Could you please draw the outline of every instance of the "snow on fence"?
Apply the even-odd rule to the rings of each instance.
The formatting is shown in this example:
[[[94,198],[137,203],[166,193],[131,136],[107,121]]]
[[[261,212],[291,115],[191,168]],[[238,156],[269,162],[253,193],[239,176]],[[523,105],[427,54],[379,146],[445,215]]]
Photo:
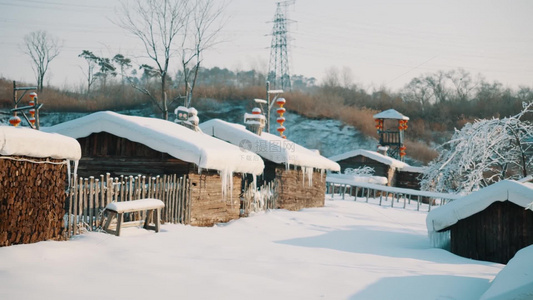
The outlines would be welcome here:
[[[114,202],[128,201],[146,198],[155,198],[161,200],[166,204],[161,213],[161,222],[188,224],[190,220],[190,185],[187,176],[179,177],[175,174],[154,177],[138,176],[123,176],[112,178],[109,173],[98,178],[93,177],[85,178],[74,176],[71,183],[67,198],[65,220],[64,224],[66,237],[80,234],[84,230],[94,231],[101,227],[102,213],[107,204]],[[130,213],[126,218],[133,220],[143,220],[142,213]]]
[[[425,203],[428,207],[428,211],[430,211],[433,205],[443,205],[446,203],[461,197],[460,195],[454,194],[430,192],[411,189],[393,187],[363,182],[359,182],[352,180],[338,178],[328,177],[326,179],[326,193],[331,195],[332,199],[335,193],[341,195],[343,200],[347,192],[350,196],[355,192],[355,199],[356,201],[359,194],[366,198],[366,203],[370,197],[375,198],[379,195],[379,204],[381,207],[384,197],[387,202],[390,196],[391,200],[391,207],[394,207],[394,199],[398,203],[403,199],[403,208],[405,208],[407,203],[410,204],[412,200],[417,202],[417,211],[420,210],[421,205]]]

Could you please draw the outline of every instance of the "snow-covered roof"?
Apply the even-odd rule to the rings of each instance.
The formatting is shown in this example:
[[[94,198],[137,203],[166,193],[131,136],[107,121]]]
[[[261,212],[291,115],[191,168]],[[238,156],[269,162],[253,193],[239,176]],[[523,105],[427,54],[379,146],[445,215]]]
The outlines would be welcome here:
[[[178,159],[195,164],[200,168],[254,174],[261,174],[264,168],[264,164],[261,158],[255,154],[202,133],[194,131],[175,123],[161,119],[123,115],[108,111],[98,112],[44,129],[49,132],[57,132],[75,138],[80,138],[88,136],[93,133],[105,132],[143,144],[157,151],[166,153]]]
[[[24,156],[38,158],[47,158],[77,160],[81,159],[81,148],[78,142],[74,139],[63,135],[48,133],[28,128],[5,126],[0,126],[0,155],[9,156]]]
[[[488,290],[481,296],[480,300],[506,300],[510,299],[517,300],[522,300],[533,299],[533,245],[532,245],[518,251],[515,255],[501,271],[497,275],[492,282]]]
[[[328,182],[336,183],[341,184],[351,184],[356,185],[359,183],[368,183],[372,184],[385,185],[388,183],[388,178],[381,176],[366,176],[347,174],[328,174],[326,180]]]
[[[389,110],[384,111],[374,115],[373,118],[376,119],[392,119],[405,120],[409,120],[409,117],[406,116],[393,109],[389,109]]]
[[[304,167],[310,167],[334,171],[340,171],[340,166],[336,163],[310,150],[291,141],[269,133],[263,132],[260,136],[248,130],[242,125],[231,123],[218,119],[213,119],[200,124],[200,127],[203,132],[235,145],[239,145],[242,148],[248,149],[264,158],[276,163],[282,164],[286,164]]]
[[[403,167],[399,170],[402,172],[420,173],[424,173],[426,171],[427,167],[420,167],[407,165]]]
[[[386,156],[374,151],[370,151],[361,149],[350,151],[337,155],[333,156],[328,159],[330,159],[337,162],[345,159],[361,155],[372,159],[387,165],[400,169],[409,166],[407,163],[401,161],[388,156]]]
[[[522,183],[512,180],[504,180],[472,193],[433,210],[427,215],[426,222],[428,232],[433,232],[442,230],[457,223],[460,220],[464,219],[484,210],[493,203],[497,201],[508,201],[525,208],[533,201],[533,184],[529,183]]]

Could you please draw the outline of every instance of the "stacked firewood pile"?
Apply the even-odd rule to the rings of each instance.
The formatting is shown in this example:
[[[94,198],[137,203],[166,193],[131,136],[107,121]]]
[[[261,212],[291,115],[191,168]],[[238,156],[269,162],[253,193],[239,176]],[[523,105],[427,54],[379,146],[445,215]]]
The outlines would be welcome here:
[[[65,196],[67,167],[62,160],[19,157],[9,156],[11,157],[0,156],[0,246],[30,243],[52,239],[56,240],[62,238]]]

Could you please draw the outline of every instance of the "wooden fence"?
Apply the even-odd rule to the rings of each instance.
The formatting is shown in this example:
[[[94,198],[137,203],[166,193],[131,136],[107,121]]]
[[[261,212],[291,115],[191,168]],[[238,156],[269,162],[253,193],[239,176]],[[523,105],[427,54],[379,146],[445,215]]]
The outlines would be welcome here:
[[[460,197],[460,195],[452,194],[429,192],[403,188],[399,188],[362,182],[357,182],[335,178],[326,178],[326,194],[330,194],[332,199],[334,194],[340,194],[343,200],[346,194],[355,196],[356,201],[358,196],[365,197],[367,203],[369,198],[375,198],[379,197],[379,205],[382,205],[383,200],[387,201],[391,199],[390,207],[394,207],[394,202],[398,203],[403,202],[401,205],[405,208],[412,201],[416,201],[417,207],[418,211],[424,203],[426,205],[429,212],[434,205],[443,205]]]
[[[84,230],[94,231],[101,227],[103,211],[107,204],[114,202],[128,201],[145,198],[154,198],[162,200],[165,204],[165,208],[161,212],[161,222],[190,224],[190,184],[187,176],[179,177],[175,174],[154,177],[138,176],[122,176],[114,178],[107,174],[97,178],[93,177],[85,178],[73,176],[67,196],[65,223],[65,234],[67,238],[79,234]],[[138,213],[132,213],[126,216],[127,220],[141,220],[144,216]]]

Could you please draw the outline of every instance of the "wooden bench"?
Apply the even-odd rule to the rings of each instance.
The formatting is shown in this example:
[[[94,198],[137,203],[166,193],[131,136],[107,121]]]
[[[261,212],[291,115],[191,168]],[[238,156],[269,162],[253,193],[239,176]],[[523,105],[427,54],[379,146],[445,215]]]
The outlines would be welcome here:
[[[121,227],[138,226],[144,224],[144,229],[152,229],[159,233],[160,227],[160,222],[161,210],[165,205],[161,200],[155,199],[141,199],[122,202],[112,202],[107,205],[104,211],[104,216],[102,220],[104,231],[120,236]],[[141,212],[146,211],[146,216],[145,220],[124,222],[124,213],[137,212]],[[117,220],[115,229],[110,229],[110,225],[114,217]],[[149,222],[153,219],[153,225]]]

